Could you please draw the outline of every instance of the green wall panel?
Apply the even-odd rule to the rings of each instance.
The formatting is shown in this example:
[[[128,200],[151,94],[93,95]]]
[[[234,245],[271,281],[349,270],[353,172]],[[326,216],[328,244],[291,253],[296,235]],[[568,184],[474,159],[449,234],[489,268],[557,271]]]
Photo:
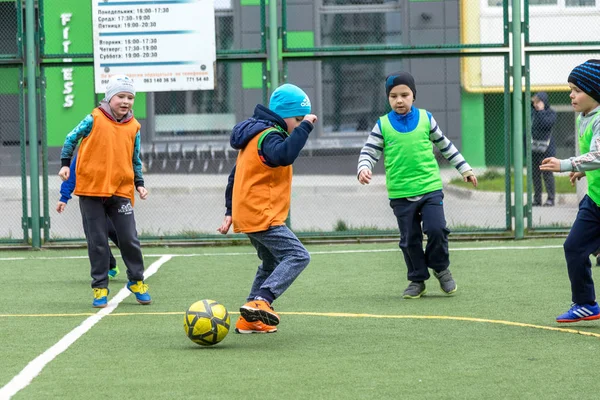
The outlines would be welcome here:
[[[0,94],[19,94],[19,83],[20,79],[19,72],[19,68],[0,68]]]
[[[485,145],[484,94],[470,93],[463,91],[461,94],[461,115],[462,137],[461,152],[469,164],[473,167],[485,167]]]
[[[242,64],[242,89],[261,89],[263,86],[263,64],[260,62],[246,62]]]
[[[64,107],[65,99],[65,95],[63,93],[65,81],[63,77],[62,67],[45,68],[44,72],[46,81],[46,86],[44,103],[46,110],[46,127],[48,146],[62,146],[66,136],[96,105],[93,83],[93,67],[83,67],[73,67],[73,105],[70,107]]]
[[[43,12],[43,27],[45,40],[44,50],[44,54],[65,54],[66,57],[70,54],[89,54],[93,53],[92,37],[92,22],[91,1],[79,0],[42,0]],[[71,42],[67,52],[64,51],[63,42],[64,42],[63,33],[64,28],[69,28],[67,40]],[[69,20],[64,27],[62,24],[61,14],[72,14]]]

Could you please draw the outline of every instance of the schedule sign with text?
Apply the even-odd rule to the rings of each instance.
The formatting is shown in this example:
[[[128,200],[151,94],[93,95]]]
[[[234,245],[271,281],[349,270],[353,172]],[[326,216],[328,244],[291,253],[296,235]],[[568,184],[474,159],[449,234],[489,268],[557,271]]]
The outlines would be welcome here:
[[[214,0],[92,0],[95,93],[104,93],[109,77],[116,74],[126,74],[134,80],[137,92],[167,91],[214,90],[214,71],[216,62]]]

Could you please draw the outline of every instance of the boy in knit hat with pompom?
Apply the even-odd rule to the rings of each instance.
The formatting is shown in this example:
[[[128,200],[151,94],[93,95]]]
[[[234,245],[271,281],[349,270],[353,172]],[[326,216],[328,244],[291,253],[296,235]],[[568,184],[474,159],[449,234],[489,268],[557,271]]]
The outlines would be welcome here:
[[[61,152],[61,168],[58,174],[64,182],[70,178],[70,164],[75,148],[79,144],[79,148],[75,170],[77,176],[74,193],[79,196],[81,211],[91,267],[92,286],[94,298],[92,305],[97,308],[107,307],[109,262],[110,252],[108,241],[107,217],[111,221],[118,236],[119,246],[124,263],[127,267],[128,289],[135,294],[137,301],[141,304],[151,304],[151,298],[148,292],[148,287],[144,282],[144,266],[140,243],[137,234],[133,208],[135,190],[141,199],[146,199],[149,193],[144,186],[140,153],[140,124],[133,116],[132,108],[135,97],[135,88],[132,80],[124,75],[115,75],[109,79],[104,98],[98,107],[82,120],[67,136]]]
[[[600,306],[597,304],[592,276],[590,255],[600,248],[600,84],[600,60],[589,60],[573,69],[568,78],[572,108],[579,113],[576,125],[581,155],[564,159],[550,157],[543,160],[539,168],[543,171],[562,172],[569,172],[570,180],[572,185],[583,177],[587,178],[588,192],[579,204],[579,210],[564,245],[564,250],[571,287],[573,305],[569,310],[555,318],[557,322],[564,323],[600,319]]]
[[[403,293],[404,299],[417,299],[426,293],[426,281],[430,278],[429,267],[433,270],[443,292],[450,295],[456,292],[457,286],[449,269],[448,231],[444,217],[442,183],[438,164],[433,151],[434,144],[441,153],[457,170],[463,177],[465,181],[477,186],[477,180],[470,166],[449,139],[444,135],[430,112],[413,106],[416,96],[416,86],[413,76],[406,72],[397,72],[389,75],[385,81],[386,94],[392,110],[387,114],[379,118],[360,153],[358,164],[358,179],[361,184],[370,184],[373,168],[383,154],[385,158],[386,185],[391,207],[397,219],[400,233],[399,246],[403,253],[408,272],[407,276],[410,283]],[[423,233],[427,234],[427,245],[423,251]]]
[[[236,324],[236,333],[276,333],[280,318],[271,305],[293,282],[310,262],[310,255],[296,236],[285,224],[290,209],[292,174],[292,164],[299,155],[318,118],[311,111],[311,103],[305,92],[293,84],[283,84],[272,93],[268,108],[260,104],[255,107],[254,116],[234,126],[230,141],[231,146],[239,151],[236,163],[230,175],[226,191],[226,211],[224,220],[218,231],[225,235],[233,224],[235,232],[246,233],[262,262],[259,266],[246,303],[240,309],[240,316]]]

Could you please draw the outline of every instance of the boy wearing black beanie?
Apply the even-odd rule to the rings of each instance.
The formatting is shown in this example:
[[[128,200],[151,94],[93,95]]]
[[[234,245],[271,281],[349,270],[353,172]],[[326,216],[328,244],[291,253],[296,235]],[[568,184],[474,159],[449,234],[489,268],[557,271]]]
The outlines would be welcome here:
[[[569,310],[556,318],[557,322],[564,323],[600,319],[600,307],[596,301],[589,256],[600,247],[600,79],[600,60],[589,60],[574,68],[567,79],[571,90],[570,96],[573,109],[580,114],[577,119],[577,130],[581,155],[562,160],[552,157],[543,160],[539,170],[558,172],[570,172],[571,185],[585,176],[588,183],[588,192],[580,203],[578,213],[564,245],[565,255],[571,287],[573,305]]]
[[[442,184],[438,163],[433,152],[433,143],[441,153],[462,175],[465,181],[477,186],[477,180],[471,168],[457,149],[448,138],[444,136],[433,116],[428,111],[414,107],[413,103],[416,97],[416,86],[413,76],[406,72],[397,72],[389,75],[385,82],[385,89],[392,111],[379,118],[360,153],[358,165],[358,179],[361,184],[369,184],[374,166],[381,156],[385,156],[386,185],[391,207],[397,219],[401,238],[399,245],[403,253],[408,271],[407,277],[410,283],[403,293],[404,299],[417,299],[427,292],[425,282],[430,278],[429,267],[438,280],[442,291],[449,295],[456,292],[457,286],[449,269],[448,231],[444,214]],[[427,243],[425,251],[423,251],[423,234],[427,234]]]

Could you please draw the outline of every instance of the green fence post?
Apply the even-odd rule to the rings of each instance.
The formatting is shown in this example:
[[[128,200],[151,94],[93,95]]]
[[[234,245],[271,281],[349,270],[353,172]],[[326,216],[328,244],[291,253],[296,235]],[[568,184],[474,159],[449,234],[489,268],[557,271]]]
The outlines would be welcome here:
[[[37,64],[35,42],[35,34],[36,30],[35,19],[35,7],[34,0],[26,0],[26,50],[25,48],[26,64],[27,100],[27,114],[30,160],[31,203],[31,218],[32,240],[32,248],[41,248],[40,225],[39,169],[38,158],[37,115],[37,89],[36,74]]]
[[[278,49],[278,30],[277,7],[277,0],[269,0],[269,52],[270,74],[271,91],[272,91],[279,86],[279,77],[278,62],[279,58]]]
[[[521,239],[524,237],[523,204],[523,129],[522,112],[523,108],[522,89],[522,60],[521,53],[522,49],[521,42],[522,38],[521,19],[521,0],[512,0],[512,40],[513,62],[513,96],[512,100],[513,134],[513,146],[514,150],[513,157],[514,174],[515,220],[515,239]]]

